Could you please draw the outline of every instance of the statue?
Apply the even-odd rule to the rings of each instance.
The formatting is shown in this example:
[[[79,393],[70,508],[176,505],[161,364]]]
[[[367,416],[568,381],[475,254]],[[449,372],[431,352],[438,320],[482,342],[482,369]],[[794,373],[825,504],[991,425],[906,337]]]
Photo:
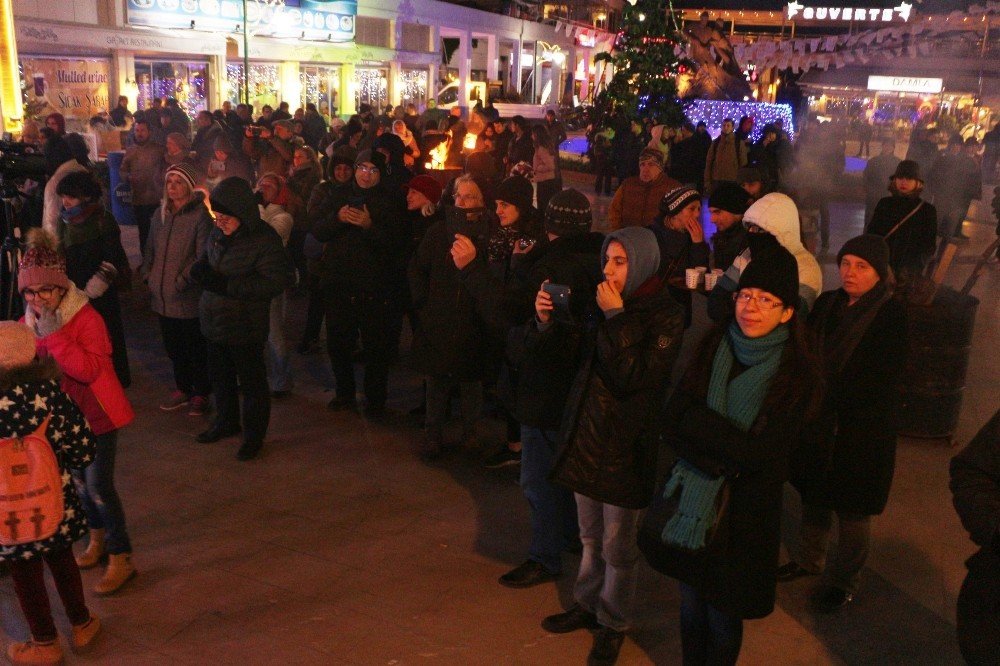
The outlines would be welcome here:
[[[684,95],[688,97],[707,99],[743,101],[744,97],[751,97],[751,90],[737,61],[731,44],[715,22],[709,21],[708,12],[701,12],[698,24],[685,27],[684,32],[689,42],[688,57],[695,62],[696,70]]]

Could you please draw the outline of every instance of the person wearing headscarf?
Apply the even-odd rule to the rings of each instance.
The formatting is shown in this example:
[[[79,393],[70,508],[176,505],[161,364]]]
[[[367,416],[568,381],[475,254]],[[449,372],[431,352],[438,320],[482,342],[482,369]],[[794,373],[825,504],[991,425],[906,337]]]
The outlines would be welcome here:
[[[659,272],[660,258],[655,233],[643,227],[628,227],[610,233],[603,242],[604,281],[596,287],[596,305],[604,317],[587,334],[587,341],[559,434],[560,447],[553,464],[552,480],[575,491],[583,555],[573,592],[574,604],[568,611],[545,618],[542,627],[556,634],[586,628],[596,630],[589,663],[613,664],[634,618],[635,573],[639,554],[636,541],[639,516],[652,496],[657,454],[655,421],[683,335],[683,310],[668,296]],[[553,333],[559,328],[552,319],[552,299],[542,288],[535,298],[539,327]]]
[[[907,344],[906,308],[900,300],[892,298],[894,285],[889,260],[889,249],[881,237],[865,233],[846,242],[837,255],[842,288],[822,294],[808,318],[826,374],[826,396],[817,423],[808,431],[802,457],[796,464],[792,482],[802,495],[801,550],[777,572],[780,580],[823,574],[820,585],[815,589],[810,602],[821,612],[833,612],[851,602],[859,591],[860,573],[869,554],[872,517],[881,514],[887,502],[894,473],[897,432],[894,418],[899,396],[897,384],[903,369]],[[835,516],[839,535],[835,552],[828,560],[828,544]]]

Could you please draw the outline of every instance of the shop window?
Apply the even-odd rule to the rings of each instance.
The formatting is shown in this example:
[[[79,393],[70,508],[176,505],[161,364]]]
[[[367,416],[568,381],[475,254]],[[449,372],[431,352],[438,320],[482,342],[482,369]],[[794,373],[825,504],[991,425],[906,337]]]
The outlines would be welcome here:
[[[110,110],[109,91],[110,59],[65,59],[28,57],[20,59],[19,66],[21,81],[22,100],[26,117],[39,120],[51,113],[58,112],[64,115],[73,131],[85,128],[91,116]]]
[[[368,68],[356,67],[355,72],[355,104],[357,109],[361,104],[369,104],[376,110],[384,109],[388,101],[388,68]]]
[[[340,69],[336,67],[314,66],[302,66],[300,70],[301,97],[300,104],[304,109],[306,103],[312,102],[317,105],[318,110],[328,123],[335,116],[339,114]]]
[[[177,62],[135,61],[135,78],[138,89],[138,108],[148,108],[153,98],[163,99],[172,97],[177,99],[182,109],[192,118],[199,112],[207,109],[207,80],[208,62]]]
[[[356,16],[356,27],[355,40],[357,44],[387,48],[390,46],[390,22],[386,19],[363,16]]]
[[[405,68],[401,71],[400,78],[400,98],[403,105],[410,103],[414,103],[419,110],[426,105],[428,86],[428,72],[426,68],[421,69],[411,68]]]
[[[279,68],[277,64],[257,63],[251,63],[248,76],[249,92],[249,103],[253,106],[255,115],[259,114],[263,105],[269,105],[276,110],[280,101],[278,93],[279,85]],[[226,63],[227,90],[223,97],[234,103],[243,103],[243,63]]]

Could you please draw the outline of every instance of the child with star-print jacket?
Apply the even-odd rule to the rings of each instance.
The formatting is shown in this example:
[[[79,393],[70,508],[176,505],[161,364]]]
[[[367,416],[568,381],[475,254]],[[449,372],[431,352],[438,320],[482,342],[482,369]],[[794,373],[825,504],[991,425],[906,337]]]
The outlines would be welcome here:
[[[50,417],[45,435],[55,451],[62,478],[64,513],[60,526],[53,536],[41,541],[8,547],[0,547],[0,562],[21,562],[71,547],[73,543],[88,533],[87,522],[70,475],[70,469],[82,469],[92,462],[96,449],[96,438],[79,408],[60,387],[58,367],[51,358],[23,366],[8,368],[0,364],[0,440],[26,436],[36,431],[45,418]]]

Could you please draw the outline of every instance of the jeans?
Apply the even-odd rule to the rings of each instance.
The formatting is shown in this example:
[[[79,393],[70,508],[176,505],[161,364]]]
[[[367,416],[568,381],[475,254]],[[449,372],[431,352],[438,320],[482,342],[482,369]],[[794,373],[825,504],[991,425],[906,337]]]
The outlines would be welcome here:
[[[145,255],[145,248],[151,224],[151,218],[160,204],[153,204],[151,205],[133,205],[133,213],[139,236],[140,250],[141,254]]]
[[[428,376],[426,384],[426,427],[429,432],[439,435],[444,425],[452,391],[457,386],[459,390],[463,430],[463,434],[470,435],[474,433],[475,426],[481,414],[483,399],[483,391],[482,382],[478,381],[461,382],[451,377],[445,376]]]
[[[182,319],[159,316],[160,328],[167,354],[172,363],[176,389],[190,396],[207,396],[212,389],[207,370],[207,343],[201,332],[198,318]]]
[[[555,454],[557,430],[544,430],[522,425],[520,438],[522,446],[520,486],[529,503],[532,535],[528,558],[540,564],[551,573],[557,574],[561,572],[561,554],[577,536],[579,531],[576,513],[576,506],[572,492],[549,481]]]
[[[51,608],[44,579],[43,563],[47,564],[68,618],[73,625],[83,625],[91,618],[86,605],[80,572],[70,547],[26,561],[18,560],[10,563],[10,571],[17,597],[30,629],[33,640],[41,642],[56,640],[58,635],[51,613]]]
[[[723,613],[706,602],[698,591],[685,583],[679,583],[681,598],[680,616],[683,662],[684,666],[727,666],[736,664],[741,648],[743,633],[743,623],[741,618],[731,616]]]
[[[832,562],[827,564],[827,552],[834,511],[824,508],[803,504],[802,524],[800,529],[801,547],[800,567],[815,573],[825,571],[825,578],[827,583],[852,594],[856,593],[859,585],[860,572],[864,565],[870,549],[871,516],[836,511],[839,535],[837,549]]]
[[[258,444],[263,442],[267,431],[270,413],[270,396],[264,359],[263,345],[258,343],[241,345],[224,345],[208,342],[209,369],[216,401],[216,419],[213,424],[213,429],[228,431],[236,430],[241,425],[241,412],[238,395],[242,390],[242,425],[244,442]]]
[[[596,615],[600,625],[619,631],[626,631],[631,627],[635,589],[635,569],[639,554],[637,543],[638,522],[640,511],[602,503],[577,493],[575,494],[583,552],[579,572],[574,588],[574,598],[579,605]]]
[[[353,357],[360,335],[365,361],[364,389],[368,408],[383,408],[387,399],[389,366],[390,361],[389,338],[389,307],[387,298],[338,285],[328,288],[326,299],[327,348],[336,382],[336,398],[341,399],[353,399],[357,396]]]
[[[315,277],[310,277],[308,283],[308,301],[306,322],[303,331],[302,341],[303,345],[311,344],[319,339],[320,334],[325,314],[324,295],[322,290],[316,282]]]
[[[119,497],[114,485],[114,472],[117,444],[117,430],[96,436],[96,454],[92,463],[82,470],[73,470],[72,474],[76,489],[85,512],[90,529],[105,529],[105,549],[110,554],[132,553],[132,549],[127,531],[124,511]]]
[[[267,345],[267,366],[271,389],[275,391],[290,391],[293,386],[293,381],[290,352],[284,333],[284,325],[287,306],[286,293],[282,293],[272,299],[269,314],[269,329]]]

